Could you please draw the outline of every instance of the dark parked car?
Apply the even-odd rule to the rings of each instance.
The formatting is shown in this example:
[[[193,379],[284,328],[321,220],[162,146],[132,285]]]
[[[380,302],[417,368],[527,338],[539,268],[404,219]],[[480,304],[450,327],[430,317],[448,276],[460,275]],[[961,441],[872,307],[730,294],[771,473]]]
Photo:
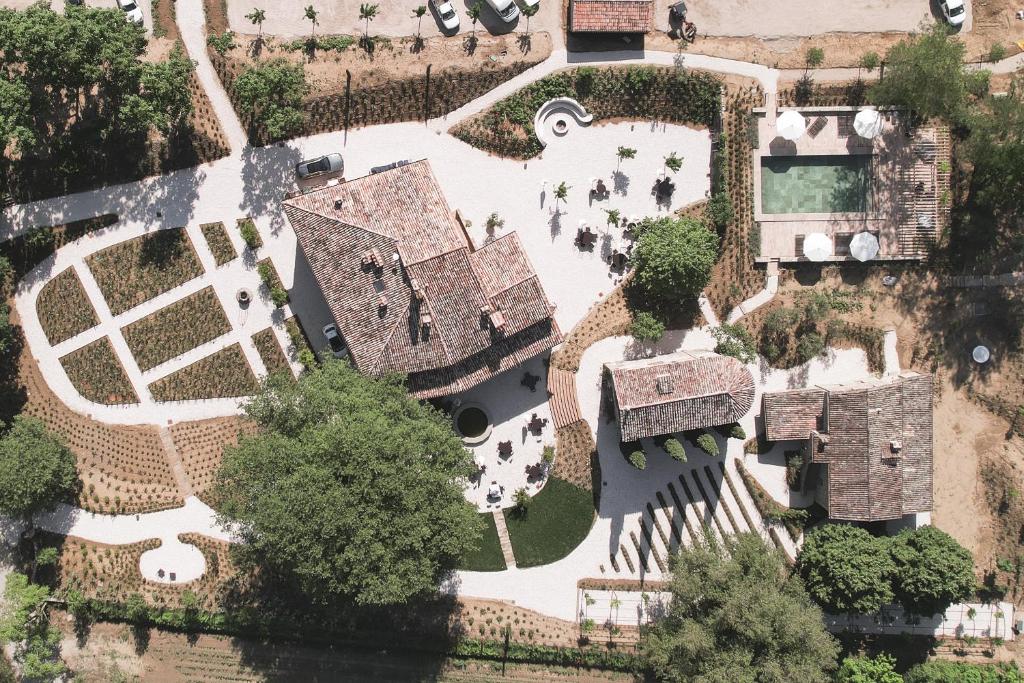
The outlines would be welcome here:
[[[304,179],[313,177],[328,173],[342,172],[344,168],[343,160],[341,155],[337,153],[333,153],[318,158],[304,161],[296,165],[296,174],[300,179]]]

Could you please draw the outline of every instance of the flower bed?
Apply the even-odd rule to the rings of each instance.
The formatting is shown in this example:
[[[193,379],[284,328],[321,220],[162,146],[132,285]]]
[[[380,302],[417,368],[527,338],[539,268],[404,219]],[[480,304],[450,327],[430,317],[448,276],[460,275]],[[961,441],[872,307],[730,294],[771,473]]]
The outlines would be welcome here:
[[[140,368],[144,372],[228,332],[232,329],[212,287],[208,287],[122,328],[122,333]]]
[[[62,246],[82,237],[115,224],[118,220],[118,214],[102,214],[102,215],[65,224],[39,227],[0,243],[0,255],[9,259],[12,267],[14,279],[19,280]]]
[[[149,387],[155,401],[179,401],[248,396],[254,394],[258,389],[258,383],[239,345],[236,343],[150,384]]]
[[[215,262],[218,267],[237,258],[238,254],[233,245],[222,222],[201,224],[201,230],[209,248],[214,257]]]
[[[208,495],[221,462],[224,447],[236,444],[240,435],[256,432],[256,424],[241,417],[233,416],[212,419],[177,423],[169,427],[170,434],[195,495],[208,504],[213,504]]]
[[[60,361],[72,384],[81,396],[96,403],[111,405],[138,403],[138,397],[107,336],[103,337],[62,357]]]
[[[203,274],[204,270],[197,257],[193,246],[183,227],[159,231],[122,242],[95,253],[87,258],[88,266],[99,286],[113,315],[118,315],[156,296]]]
[[[631,66],[622,68],[603,68],[585,67],[559,72],[540,79],[498,102],[482,114],[458,125],[451,131],[454,136],[475,147],[506,157],[525,159],[538,155],[543,148],[533,127],[533,117],[544,102],[559,97],[572,97],[581,103],[597,120],[621,117],[649,119],[711,126],[720,108],[721,82],[709,74],[667,67]]]
[[[51,345],[56,345],[81,333],[97,325],[98,321],[94,309],[73,267],[69,267],[48,281],[40,291],[36,303],[36,309],[39,321]]]
[[[270,298],[276,307],[282,307],[289,302],[289,296],[273,263],[270,257],[260,260],[257,264],[257,269],[266,291],[266,295]]]
[[[291,373],[291,368],[272,328],[269,327],[253,335],[252,339],[269,374],[274,374],[280,372],[286,372]]]

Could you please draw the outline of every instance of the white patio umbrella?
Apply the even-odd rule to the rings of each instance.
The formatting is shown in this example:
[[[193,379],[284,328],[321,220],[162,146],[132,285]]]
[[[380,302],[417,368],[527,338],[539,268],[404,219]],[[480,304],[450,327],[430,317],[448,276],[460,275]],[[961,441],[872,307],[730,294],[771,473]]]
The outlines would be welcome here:
[[[800,138],[806,130],[806,119],[798,112],[794,110],[786,110],[778,118],[776,124],[777,134],[787,140],[794,141]]]
[[[983,364],[988,362],[991,356],[989,349],[983,345],[977,345],[972,352],[972,357],[975,362],[979,364]]]
[[[853,125],[854,129],[859,136],[869,139],[874,138],[882,132],[883,121],[880,114],[877,110],[869,109],[859,111],[855,117]]]
[[[833,254],[833,243],[831,237],[823,233],[811,233],[805,237],[803,245],[803,253],[809,260],[818,262],[823,261]]]
[[[862,262],[875,258],[879,251],[879,243],[877,238],[869,232],[860,232],[853,237],[850,243],[850,252],[853,257]]]

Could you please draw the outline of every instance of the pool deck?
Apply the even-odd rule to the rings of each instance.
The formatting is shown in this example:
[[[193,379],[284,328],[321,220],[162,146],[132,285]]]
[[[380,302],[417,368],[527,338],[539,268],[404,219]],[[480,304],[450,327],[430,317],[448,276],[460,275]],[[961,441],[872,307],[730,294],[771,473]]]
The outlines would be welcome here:
[[[848,252],[841,246],[855,233],[866,231],[877,235],[880,247],[877,260],[921,259],[927,252],[926,244],[941,230],[941,217],[937,199],[940,182],[938,166],[943,157],[936,143],[936,129],[920,128],[909,138],[899,124],[899,113],[892,111],[883,112],[883,132],[873,140],[860,137],[853,131],[853,120],[858,109],[851,107],[799,107],[799,111],[808,119],[808,132],[796,141],[788,141],[776,135],[774,113],[761,108],[756,109],[759,145],[752,153],[755,219],[761,226],[760,261],[798,262],[806,260],[801,251],[803,237],[816,231],[830,235],[839,247],[830,261],[849,260]],[[860,213],[798,213],[776,214],[764,213],[762,205],[762,159],[799,156],[844,156],[871,155],[867,211]],[[918,215],[928,214],[928,226],[918,226]],[[930,159],[922,159],[921,148],[931,151]],[[820,116],[824,125],[814,126]]]

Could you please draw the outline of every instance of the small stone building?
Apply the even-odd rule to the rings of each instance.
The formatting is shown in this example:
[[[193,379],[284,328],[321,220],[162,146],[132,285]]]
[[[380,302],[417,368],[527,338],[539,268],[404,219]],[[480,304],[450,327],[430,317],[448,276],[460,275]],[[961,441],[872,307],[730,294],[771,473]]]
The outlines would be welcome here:
[[[754,379],[749,370],[736,359],[707,352],[680,352],[642,360],[613,362],[605,365],[610,375],[616,413],[623,441],[628,442],[650,437],[729,424],[737,421],[747,413],[753,404],[755,393]]]
[[[895,377],[837,386],[820,386],[797,390],[765,393],[761,399],[766,437],[769,441],[803,440],[810,464],[824,469],[818,496],[832,519],[868,522],[900,519],[906,515],[929,512],[932,506],[933,429],[931,375],[907,372]]]

